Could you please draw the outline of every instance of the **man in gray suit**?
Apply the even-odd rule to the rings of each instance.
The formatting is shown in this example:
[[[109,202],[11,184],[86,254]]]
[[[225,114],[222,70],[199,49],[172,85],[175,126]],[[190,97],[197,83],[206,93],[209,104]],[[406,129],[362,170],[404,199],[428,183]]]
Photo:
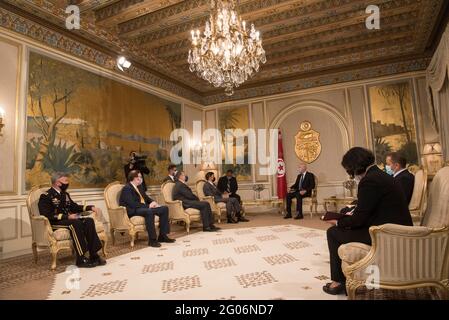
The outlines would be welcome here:
[[[227,193],[223,193],[218,190],[214,183],[215,181],[215,177],[213,172],[208,172],[205,176],[207,181],[203,187],[203,191],[206,196],[213,196],[216,203],[221,202],[226,203],[227,217],[227,223],[238,223],[240,220],[245,222],[249,221],[241,216],[241,207],[239,202],[237,198],[231,198]]]
[[[214,218],[209,202],[205,201],[200,201],[198,197],[193,193],[191,189],[187,184],[187,177],[183,171],[178,171],[175,176],[175,185],[172,192],[173,192],[172,196],[174,200],[181,200],[184,209],[190,208],[194,208],[200,211],[201,218],[203,225],[203,231],[207,232],[211,232],[216,231],[222,229],[213,225]]]

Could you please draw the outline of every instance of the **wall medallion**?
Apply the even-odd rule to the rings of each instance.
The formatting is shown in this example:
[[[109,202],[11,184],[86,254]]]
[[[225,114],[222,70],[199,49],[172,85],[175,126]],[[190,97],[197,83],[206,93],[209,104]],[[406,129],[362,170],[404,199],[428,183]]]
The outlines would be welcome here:
[[[308,121],[303,121],[300,125],[300,130],[295,137],[295,151],[298,158],[302,161],[309,164],[315,161],[319,156],[321,152],[321,144],[319,139],[320,133],[312,129],[312,124]]]

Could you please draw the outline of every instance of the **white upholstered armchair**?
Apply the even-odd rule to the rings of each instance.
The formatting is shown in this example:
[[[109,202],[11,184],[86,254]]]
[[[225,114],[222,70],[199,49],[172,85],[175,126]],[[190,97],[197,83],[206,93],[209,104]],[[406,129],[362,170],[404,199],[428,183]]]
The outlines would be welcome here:
[[[113,242],[115,244],[115,232],[123,233],[128,232],[131,238],[131,247],[134,247],[135,241],[140,233],[146,233],[145,217],[135,216],[129,218],[125,207],[119,205],[119,198],[124,185],[117,181],[115,181],[106,186],[104,193],[104,197],[109,215],[110,225],[110,231]],[[155,227],[159,227],[159,219],[157,215],[155,218]]]
[[[226,203],[222,202],[216,203],[213,196],[206,196],[204,193],[204,188],[203,190],[204,185],[206,182],[206,180],[198,180],[196,183],[196,189],[197,195],[200,200],[209,202],[210,205],[212,210],[213,214],[217,217],[218,223],[221,223],[221,214],[223,211],[226,217]]]
[[[369,228],[372,241],[372,246],[359,243],[350,243],[340,246],[338,253],[342,261],[342,269],[347,279],[346,285],[349,298],[354,300],[356,288],[363,286],[376,265],[381,275],[378,282],[379,288],[392,289],[406,289],[431,286],[439,288],[443,299],[449,299],[449,167],[443,167],[436,175],[431,185],[428,205],[423,219],[422,226],[404,226],[389,224]]]
[[[56,269],[57,263],[57,256],[60,251],[67,250],[74,252],[73,248],[73,244],[69,230],[61,228],[59,229],[53,230],[48,218],[39,213],[38,203],[41,195],[49,189],[50,185],[44,185],[42,186],[33,187],[30,191],[26,201],[28,210],[32,234],[32,248],[35,264],[38,260],[38,249],[49,249],[52,257],[51,270]],[[102,251],[105,257],[107,254],[106,250],[107,242],[107,235],[101,222],[95,218],[95,213],[93,211],[92,216],[98,236],[102,243]]]
[[[413,221],[420,222],[422,221],[422,218],[426,208],[425,209],[427,198],[427,170],[421,168],[415,172],[415,179],[413,192],[412,197],[409,204],[409,210],[411,214]]]
[[[187,233],[191,232],[190,231],[190,227],[191,223],[197,221],[201,222],[200,210],[192,208],[184,209],[182,205],[182,201],[178,200],[173,200],[172,194],[175,183],[167,181],[162,184],[161,189],[161,193],[165,203],[169,209],[169,217],[170,221],[181,221],[185,222],[186,226]]]

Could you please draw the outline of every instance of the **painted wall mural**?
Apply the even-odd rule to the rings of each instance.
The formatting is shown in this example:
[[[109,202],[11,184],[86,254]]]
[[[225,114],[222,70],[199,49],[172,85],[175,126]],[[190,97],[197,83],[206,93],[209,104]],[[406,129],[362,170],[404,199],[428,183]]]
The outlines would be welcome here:
[[[169,162],[169,153],[173,143],[168,139],[172,130],[181,127],[181,105],[161,98],[146,92],[119,82],[34,52],[30,52],[29,63],[27,106],[26,169],[26,188],[49,182],[51,174],[56,171],[68,172],[72,175],[71,188],[102,188],[114,180],[124,181],[124,166],[128,159],[130,151],[136,151],[148,155],[147,165],[151,170],[146,184],[159,184],[166,174],[166,168]]]
[[[418,159],[415,124],[411,99],[411,90],[409,81],[369,87],[369,94],[371,109],[372,130],[373,130],[376,160],[379,165],[384,165],[386,155],[390,152],[396,151],[405,156],[409,165],[418,165]]]
[[[249,111],[248,106],[239,106],[237,107],[233,107],[223,108],[218,110],[218,117],[219,127],[223,140],[225,139],[225,129],[241,129],[243,132],[249,128]],[[252,179],[251,172],[251,166],[248,162],[248,142],[245,137],[244,148],[244,163],[238,164],[236,156],[236,142],[234,139],[233,151],[233,163],[225,164],[225,157],[226,152],[224,144],[222,149],[223,159],[222,172],[225,173],[228,169],[232,169],[238,180],[243,181],[249,181]]]

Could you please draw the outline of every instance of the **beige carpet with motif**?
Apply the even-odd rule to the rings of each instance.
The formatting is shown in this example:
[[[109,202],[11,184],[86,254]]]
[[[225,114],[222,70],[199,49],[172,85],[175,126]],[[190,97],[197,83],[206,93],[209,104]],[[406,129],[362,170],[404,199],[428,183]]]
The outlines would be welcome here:
[[[202,232],[178,238],[175,244],[165,244],[160,248],[146,248],[109,259],[107,265],[90,269],[79,269],[69,266],[66,271],[56,275],[53,287],[48,298],[55,299],[235,299],[347,299],[345,295],[335,296],[327,295],[322,290],[322,286],[329,281],[329,258],[325,231],[292,225],[278,225],[278,226],[230,229],[212,233]]]

